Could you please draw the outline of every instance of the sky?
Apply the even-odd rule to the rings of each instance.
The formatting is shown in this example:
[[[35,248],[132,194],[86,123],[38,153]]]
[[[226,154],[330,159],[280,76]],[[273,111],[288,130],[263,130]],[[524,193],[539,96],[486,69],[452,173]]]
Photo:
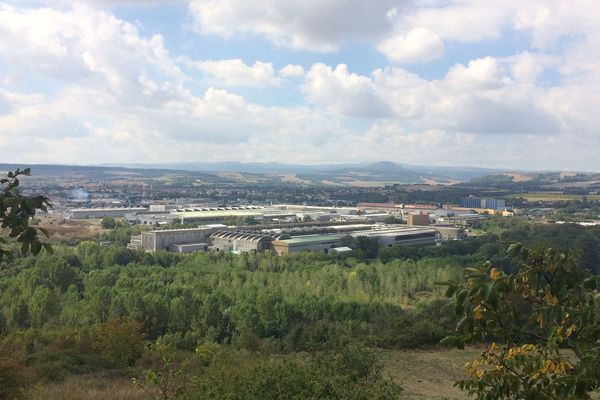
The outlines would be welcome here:
[[[0,162],[69,164],[214,162],[229,161],[310,164],[387,161],[424,165],[465,165],[511,169],[600,171],[600,0],[80,0],[0,0]]]

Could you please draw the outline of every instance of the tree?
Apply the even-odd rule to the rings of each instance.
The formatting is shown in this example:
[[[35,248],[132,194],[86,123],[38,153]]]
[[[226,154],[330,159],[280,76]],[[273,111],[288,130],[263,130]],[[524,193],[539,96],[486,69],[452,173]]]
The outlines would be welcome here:
[[[522,262],[519,271],[513,275],[508,275],[486,263],[480,267],[465,269],[465,284],[450,282],[446,294],[455,300],[455,312],[459,316],[458,335],[448,337],[443,341],[460,347],[475,341],[483,341],[489,344],[481,356],[467,364],[467,379],[457,382],[458,386],[480,399],[530,399],[534,400],[567,399],[590,399],[590,393],[600,390],[600,277],[591,275],[575,264],[576,257],[570,252],[549,248],[528,249],[519,244],[509,246],[509,254]]]
[[[47,252],[52,252],[52,248],[48,243],[44,243],[39,240],[39,232],[48,237],[47,231],[39,227],[30,226],[31,221],[38,211],[47,211],[51,206],[47,197],[43,196],[23,196],[19,190],[20,182],[18,176],[30,176],[30,169],[28,168],[21,170],[17,168],[15,171],[9,171],[6,178],[0,179],[0,228],[8,231],[8,237],[15,239],[20,245],[20,250],[22,254],[26,254],[30,252],[34,255],[38,255],[42,248],[45,248]],[[9,244],[6,238],[0,236],[0,264],[4,257],[13,257],[13,252],[7,245]]]
[[[114,229],[116,226],[117,228],[117,222],[114,217],[109,216],[105,216],[101,221],[101,226],[106,229]]]
[[[239,219],[235,216],[229,215],[224,217],[223,224],[229,226],[235,226],[239,225]]]
[[[131,366],[142,354],[144,347],[144,342],[141,333],[141,324],[133,320],[122,318],[112,320],[105,324],[100,325],[99,334],[94,344],[96,351],[104,357],[113,365],[117,367],[121,367]]]
[[[243,225],[257,225],[258,223],[258,221],[252,216],[248,216],[243,219]]]
[[[379,250],[379,246],[377,238],[374,238],[366,236],[358,236],[356,239],[356,246],[364,252],[365,257],[370,258],[375,258],[377,255]]]

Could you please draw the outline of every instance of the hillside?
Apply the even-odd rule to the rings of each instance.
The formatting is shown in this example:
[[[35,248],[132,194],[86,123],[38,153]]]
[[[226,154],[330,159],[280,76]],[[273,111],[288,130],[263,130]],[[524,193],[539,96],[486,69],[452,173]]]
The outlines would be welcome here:
[[[562,189],[573,188],[589,189],[600,185],[600,174],[591,172],[565,172],[558,171],[554,172],[543,172],[539,173],[531,172],[510,172],[490,174],[471,179],[466,184],[471,186],[495,188],[511,188],[520,187],[532,189],[542,188],[558,188]]]
[[[368,164],[310,165],[292,165],[273,163],[253,163],[226,162],[218,163],[131,165],[76,166],[39,164],[0,164],[0,171],[6,171],[30,166],[38,178],[46,177],[72,179],[78,177],[82,178],[107,180],[128,178],[133,179],[170,179],[182,177],[198,180],[205,183],[236,183],[295,184],[321,186],[325,185],[366,187],[371,186],[383,186],[389,184],[438,184],[445,185],[457,183],[490,172],[490,170],[478,169],[431,167],[403,165],[391,162],[380,162]]]

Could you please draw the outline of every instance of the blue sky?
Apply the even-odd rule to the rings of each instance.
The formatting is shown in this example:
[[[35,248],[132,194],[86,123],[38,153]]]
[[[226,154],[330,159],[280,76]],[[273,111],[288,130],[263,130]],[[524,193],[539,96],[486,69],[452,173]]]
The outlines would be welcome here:
[[[600,4],[594,0],[411,0],[260,0],[252,3],[244,0],[65,0],[15,1],[0,2],[0,161],[38,163],[154,163],[236,160],[250,162],[271,161],[306,164],[389,160],[404,163],[442,165],[468,165],[517,169],[600,170],[600,135],[599,131],[600,79],[596,74],[600,64]]]

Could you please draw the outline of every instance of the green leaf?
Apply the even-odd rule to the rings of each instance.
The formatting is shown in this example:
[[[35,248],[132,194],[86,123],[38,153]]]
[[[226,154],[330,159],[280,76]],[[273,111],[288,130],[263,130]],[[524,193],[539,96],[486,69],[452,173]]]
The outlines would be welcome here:
[[[453,285],[449,285],[446,291],[445,295],[450,298],[451,297],[455,294],[457,290],[457,286],[452,284]]]
[[[511,257],[515,257],[522,253],[523,247],[523,245],[519,243],[514,243],[510,245],[507,251],[507,252]]]
[[[32,254],[35,256],[39,254],[42,248],[42,243],[36,240],[37,241],[32,242],[30,247],[31,249]]]
[[[48,252],[50,254],[54,254],[54,250],[52,246],[48,243],[44,243],[42,244],[46,252]]]

